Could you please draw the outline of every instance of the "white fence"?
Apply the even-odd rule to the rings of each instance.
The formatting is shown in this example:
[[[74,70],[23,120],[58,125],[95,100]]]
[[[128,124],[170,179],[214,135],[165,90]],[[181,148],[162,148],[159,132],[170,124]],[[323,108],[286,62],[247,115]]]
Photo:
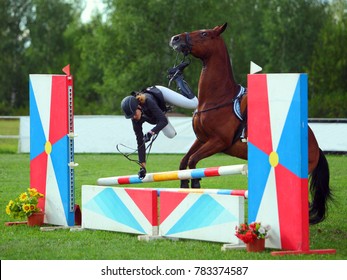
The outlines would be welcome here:
[[[75,153],[117,153],[116,144],[122,144],[135,149],[136,145],[134,134],[132,128],[131,121],[126,119],[122,116],[74,116],[75,134],[79,135],[75,139]],[[347,152],[347,119],[310,119],[309,124],[316,136],[318,142],[323,151],[328,152]],[[151,153],[186,153],[195,139],[195,136],[192,127],[192,117],[169,117],[170,121],[177,131],[177,136],[172,139],[166,138],[161,132],[153,145]],[[20,117],[19,150],[20,153],[30,153],[30,117]],[[150,130],[151,126],[146,124],[144,131]],[[120,150],[128,152],[131,151],[122,146]]]

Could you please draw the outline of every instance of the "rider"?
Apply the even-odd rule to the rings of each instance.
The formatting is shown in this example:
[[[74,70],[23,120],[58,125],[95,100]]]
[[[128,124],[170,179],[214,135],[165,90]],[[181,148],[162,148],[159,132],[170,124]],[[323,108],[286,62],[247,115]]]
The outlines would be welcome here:
[[[153,86],[139,92],[133,92],[132,95],[124,98],[121,103],[121,107],[126,119],[131,119],[136,138],[138,150],[138,157],[141,168],[138,174],[139,178],[142,179],[146,176],[146,150],[145,143],[151,140],[152,137],[162,131],[169,138],[173,138],[177,133],[165,114],[167,110],[165,102],[174,105],[190,109],[196,109],[198,102],[197,98],[184,80],[183,73],[184,68],[190,64],[187,62],[183,62],[177,66],[168,70],[170,82],[175,81],[182,96],[167,87],[159,86]],[[142,126],[145,121],[155,126],[151,130],[144,134],[143,133]]]

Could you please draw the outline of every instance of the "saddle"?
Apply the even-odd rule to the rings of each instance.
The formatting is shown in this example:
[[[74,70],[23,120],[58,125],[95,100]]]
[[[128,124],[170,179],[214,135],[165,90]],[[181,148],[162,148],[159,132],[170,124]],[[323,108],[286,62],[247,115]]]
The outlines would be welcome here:
[[[239,139],[243,142],[247,142],[247,106],[245,111],[243,113],[241,110],[241,102],[243,98],[247,95],[247,89],[240,85],[240,90],[239,92],[233,100],[234,105],[233,108],[234,112],[237,117],[241,122],[241,123],[236,132],[235,137],[233,141],[233,143],[237,141]]]

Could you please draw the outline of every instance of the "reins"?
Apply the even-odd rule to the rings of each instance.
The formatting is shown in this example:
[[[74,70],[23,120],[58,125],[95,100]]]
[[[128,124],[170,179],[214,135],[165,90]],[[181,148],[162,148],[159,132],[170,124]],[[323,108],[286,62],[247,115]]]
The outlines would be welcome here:
[[[141,163],[137,160],[130,158],[132,155],[138,152],[138,148],[136,149],[134,149],[123,144],[118,144],[117,143],[116,148],[120,154],[121,154],[127,159],[132,162],[138,163],[137,164],[141,167],[142,167]],[[150,141],[146,148],[147,153],[146,151],[147,158],[146,156],[146,161],[148,161],[148,160],[153,143],[156,139],[158,136],[158,134],[155,134]],[[123,153],[119,148],[119,146],[122,146],[128,149],[134,150],[130,153]],[[145,143],[144,141],[143,144],[139,147],[141,147],[146,144]]]
[[[244,88],[240,85],[240,90],[238,94],[230,101],[226,103],[210,108],[199,111],[194,112],[194,114],[198,114],[206,112],[213,110],[217,110],[218,109],[232,104],[236,102],[234,101],[240,100],[246,92]],[[239,116],[238,116],[236,112],[235,113],[240,120],[242,121]]]
[[[214,107],[206,109],[199,111],[194,112],[194,114],[198,114],[206,112],[213,110],[219,109],[220,108],[225,107],[232,104],[235,101],[233,100],[232,100],[228,102]]]
[[[183,56],[186,56],[191,53],[192,48],[193,46],[191,42],[191,38],[190,37],[189,32],[185,32],[185,42],[188,50],[184,50],[183,54],[185,55]]]

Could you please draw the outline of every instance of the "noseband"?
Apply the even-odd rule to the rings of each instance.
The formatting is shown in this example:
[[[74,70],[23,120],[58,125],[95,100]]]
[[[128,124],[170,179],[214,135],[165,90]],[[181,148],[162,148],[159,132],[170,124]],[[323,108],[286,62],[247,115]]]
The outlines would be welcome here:
[[[191,53],[192,47],[193,46],[191,42],[191,38],[189,34],[189,32],[185,32],[185,47],[182,51],[184,55],[185,56],[186,56]]]

